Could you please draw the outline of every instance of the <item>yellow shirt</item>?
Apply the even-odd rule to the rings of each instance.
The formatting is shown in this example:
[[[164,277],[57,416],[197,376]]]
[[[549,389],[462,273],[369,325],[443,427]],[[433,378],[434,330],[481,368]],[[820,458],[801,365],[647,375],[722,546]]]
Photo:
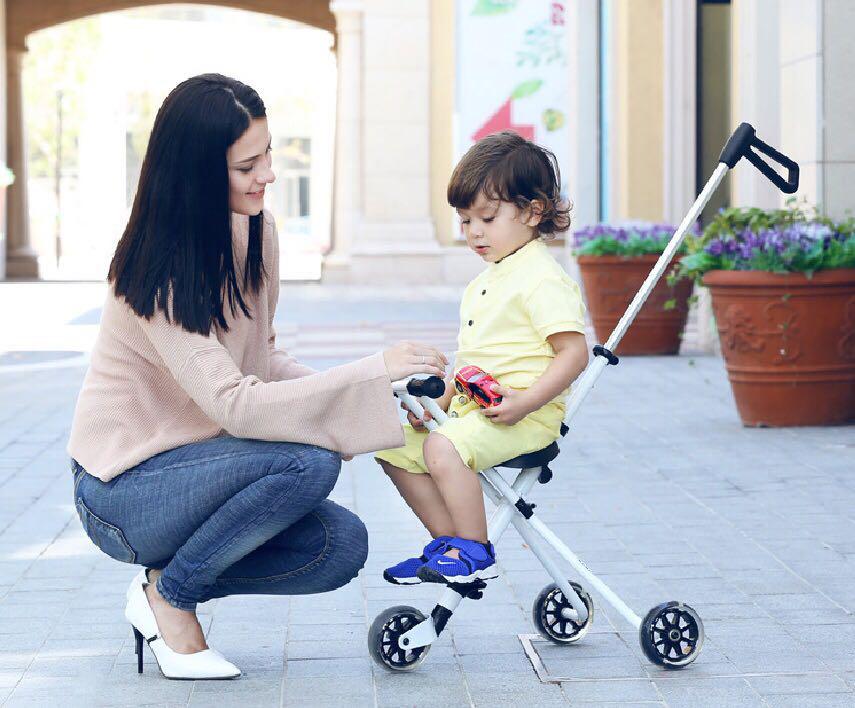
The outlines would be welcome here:
[[[467,286],[462,298],[460,310],[461,321],[455,365],[455,371],[466,365],[475,365],[492,375],[504,385],[521,389],[529,388],[543,374],[556,354],[546,337],[563,331],[584,332],[585,309],[578,284],[567,274],[542,241],[535,239],[497,263],[492,263]],[[552,400],[563,405],[568,389]]]

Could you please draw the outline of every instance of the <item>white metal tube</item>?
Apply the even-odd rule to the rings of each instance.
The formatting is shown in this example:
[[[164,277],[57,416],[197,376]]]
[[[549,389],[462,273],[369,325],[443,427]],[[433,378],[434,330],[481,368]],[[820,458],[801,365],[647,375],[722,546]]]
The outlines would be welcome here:
[[[584,603],[570,584],[564,573],[546,551],[541,540],[532,530],[523,516],[516,514],[511,520],[515,528],[561,590],[565,598],[573,607],[573,611],[569,614],[569,618],[584,623],[588,618],[588,610]]]
[[[608,586],[589,570],[581,560],[539,519],[533,517],[527,521],[557,552],[561,554],[590,585],[626,619],[637,629],[641,626],[641,618],[612,591]]]
[[[675,232],[665,250],[656,263],[608,339],[604,346],[613,353],[627,330],[681,245],[690,226],[694,223],[727,172],[729,166],[720,162],[712,175]],[[573,386],[567,405],[564,423],[569,424],[608,363],[604,357],[596,356],[588,367],[579,382]]]

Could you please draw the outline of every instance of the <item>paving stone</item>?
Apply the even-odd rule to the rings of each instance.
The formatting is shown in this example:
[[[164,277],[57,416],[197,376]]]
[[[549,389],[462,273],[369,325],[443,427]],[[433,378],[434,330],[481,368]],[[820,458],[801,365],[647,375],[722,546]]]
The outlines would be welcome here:
[[[144,675],[138,675],[131,637],[122,615],[125,589],[136,568],[110,560],[87,540],[71,503],[71,477],[63,450],[83,368],[0,376],[0,399],[14,403],[0,411],[0,701],[10,706],[78,705],[273,706],[426,706],[563,705],[772,706],[853,705],[855,695],[855,549],[853,454],[839,442],[852,428],[764,430],[743,429],[736,414],[722,361],[711,356],[626,358],[603,376],[562,446],[551,483],[531,490],[539,517],[640,615],[662,601],[678,598],[693,605],[706,623],[707,643],[697,662],[678,673],[650,665],[641,653],[634,627],[597,596],[593,629],[581,643],[564,648],[543,642],[536,644],[549,671],[577,679],[560,685],[540,684],[516,635],[534,633],[530,616],[532,600],[551,579],[512,527],[497,543],[501,575],[478,602],[465,600],[417,670],[395,674],[373,664],[367,653],[367,627],[378,613],[393,605],[413,605],[428,615],[440,596],[439,587],[397,588],[382,580],[382,569],[424,545],[427,535],[368,454],[346,464],[332,498],[355,510],[368,524],[370,559],[356,581],[333,593],[287,598],[252,596],[226,599],[200,605],[200,618],[212,644],[244,669],[244,677],[234,682],[164,682],[149,652]],[[293,339],[298,358],[303,326],[330,327],[325,336],[358,319],[366,347],[383,347],[386,323],[415,321],[447,322],[453,339],[457,292],[424,295],[421,302],[364,295],[358,288],[333,291],[284,286],[277,324]],[[79,316],[98,315],[99,301],[82,308]],[[335,363],[331,358],[307,363],[321,369]]]

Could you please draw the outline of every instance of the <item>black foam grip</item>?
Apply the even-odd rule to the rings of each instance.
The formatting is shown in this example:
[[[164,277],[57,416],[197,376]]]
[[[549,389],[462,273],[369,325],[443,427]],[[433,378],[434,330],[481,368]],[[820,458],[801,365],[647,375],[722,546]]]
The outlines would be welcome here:
[[[436,376],[432,376],[425,379],[413,379],[408,382],[407,387],[408,393],[415,396],[425,396],[435,399],[439,398],[445,393],[445,384],[442,378]]]

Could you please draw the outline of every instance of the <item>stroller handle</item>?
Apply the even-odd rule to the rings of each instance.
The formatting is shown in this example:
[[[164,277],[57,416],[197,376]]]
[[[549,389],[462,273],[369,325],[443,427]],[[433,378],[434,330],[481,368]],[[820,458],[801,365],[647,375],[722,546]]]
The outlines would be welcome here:
[[[417,378],[413,377],[393,382],[392,386],[395,393],[406,393],[418,397],[425,396],[434,399],[440,398],[445,392],[445,383],[443,379],[437,376],[430,376],[425,378]]]
[[[798,189],[799,179],[799,167],[797,163],[765,143],[757,137],[755,129],[748,123],[743,122],[733,133],[719,156],[719,162],[727,164],[728,168],[733,169],[737,162],[744,156],[765,176],[783,192],[787,194],[792,194]],[[754,148],[788,170],[787,179],[778,174],[761,156],[750,148]]]

